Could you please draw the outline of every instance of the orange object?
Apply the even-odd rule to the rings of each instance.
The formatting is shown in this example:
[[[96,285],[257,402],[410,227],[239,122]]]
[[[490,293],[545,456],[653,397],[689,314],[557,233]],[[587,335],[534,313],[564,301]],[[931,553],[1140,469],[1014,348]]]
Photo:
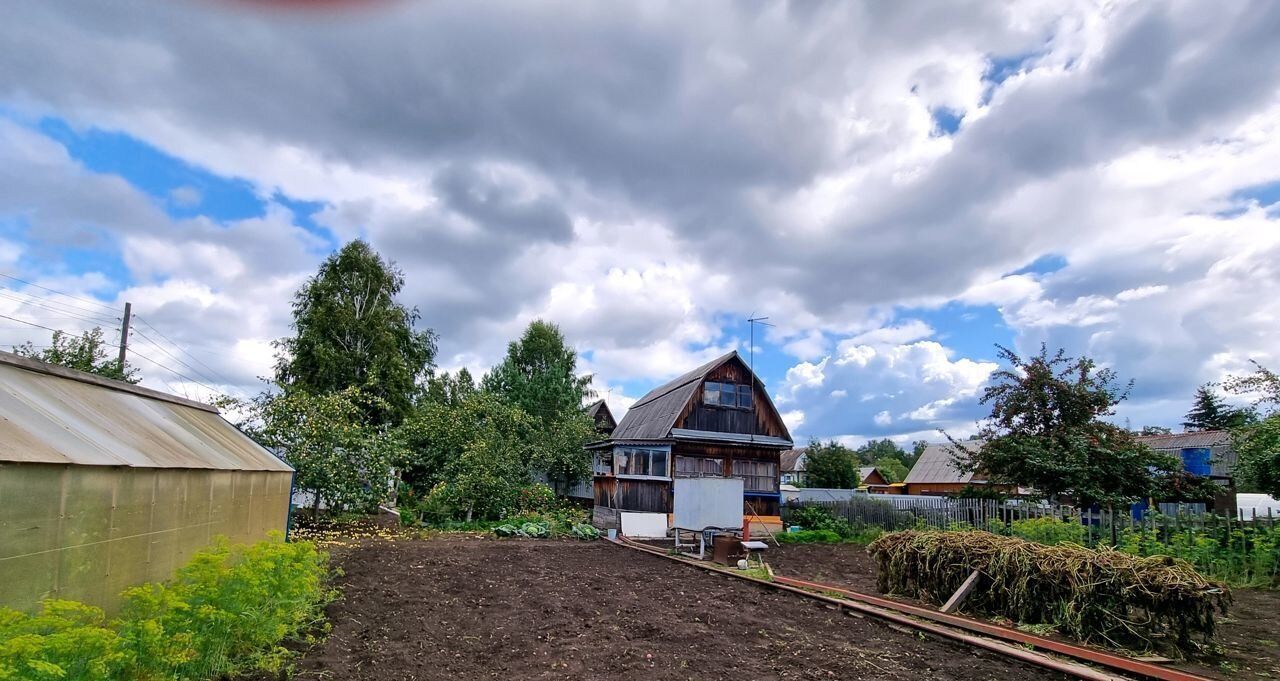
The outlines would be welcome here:
[[[742,541],[750,541],[750,520],[745,518],[744,519],[743,526]]]

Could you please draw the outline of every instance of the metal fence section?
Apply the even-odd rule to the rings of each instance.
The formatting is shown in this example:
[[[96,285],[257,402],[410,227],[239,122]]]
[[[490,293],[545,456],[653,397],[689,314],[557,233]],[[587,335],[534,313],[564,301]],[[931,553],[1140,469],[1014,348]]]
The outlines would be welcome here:
[[[947,529],[983,529],[1007,535],[1019,521],[1049,518],[1087,528],[1080,536],[1085,543],[1115,545],[1123,537],[1142,531],[1163,539],[1192,532],[1230,542],[1246,528],[1270,532],[1275,530],[1280,517],[1269,509],[1262,515],[1253,510],[1232,515],[1205,513],[1203,505],[1160,505],[1160,512],[1151,512],[1144,508],[1089,509],[1020,500],[966,499],[924,496],[855,494],[846,499],[791,501],[782,508],[783,523],[789,524],[796,510],[806,507],[820,507],[858,527],[876,527],[889,531],[914,528]]]

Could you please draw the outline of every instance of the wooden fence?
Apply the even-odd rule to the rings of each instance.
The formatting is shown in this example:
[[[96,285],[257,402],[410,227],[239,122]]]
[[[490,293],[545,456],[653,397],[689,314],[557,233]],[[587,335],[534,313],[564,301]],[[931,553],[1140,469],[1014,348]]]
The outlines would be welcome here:
[[[1244,531],[1273,533],[1280,518],[1269,511],[1265,516],[1255,514],[1220,515],[1203,512],[1203,507],[1162,505],[1161,512],[1123,510],[1089,509],[1012,500],[968,499],[897,495],[858,495],[851,499],[790,503],[783,507],[783,521],[787,524],[797,509],[809,506],[821,507],[857,527],[878,527],[889,531],[922,527],[937,529],[984,529],[1007,534],[1016,522],[1041,518],[1052,518],[1086,528],[1081,534],[1085,543],[1115,545],[1124,537],[1139,532],[1149,533],[1162,541],[1181,534],[1192,533],[1214,537],[1228,543]]]

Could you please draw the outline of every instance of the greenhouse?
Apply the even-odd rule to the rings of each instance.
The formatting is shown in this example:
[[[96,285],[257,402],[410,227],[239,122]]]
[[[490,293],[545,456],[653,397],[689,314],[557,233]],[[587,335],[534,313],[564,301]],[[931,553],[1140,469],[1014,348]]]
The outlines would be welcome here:
[[[214,406],[0,352],[0,576],[0,606],[30,611],[44,598],[72,599],[114,610],[120,591],[137,584],[165,580],[193,554],[223,535],[234,542],[255,542],[287,527],[293,469],[222,418]]]

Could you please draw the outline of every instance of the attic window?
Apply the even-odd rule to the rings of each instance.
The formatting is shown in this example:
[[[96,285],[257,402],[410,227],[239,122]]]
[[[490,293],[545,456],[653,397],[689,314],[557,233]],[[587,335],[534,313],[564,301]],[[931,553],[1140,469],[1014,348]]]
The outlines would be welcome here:
[[[748,409],[752,407],[752,390],[750,385],[710,382],[706,382],[704,386],[704,395],[703,400],[704,404]]]

